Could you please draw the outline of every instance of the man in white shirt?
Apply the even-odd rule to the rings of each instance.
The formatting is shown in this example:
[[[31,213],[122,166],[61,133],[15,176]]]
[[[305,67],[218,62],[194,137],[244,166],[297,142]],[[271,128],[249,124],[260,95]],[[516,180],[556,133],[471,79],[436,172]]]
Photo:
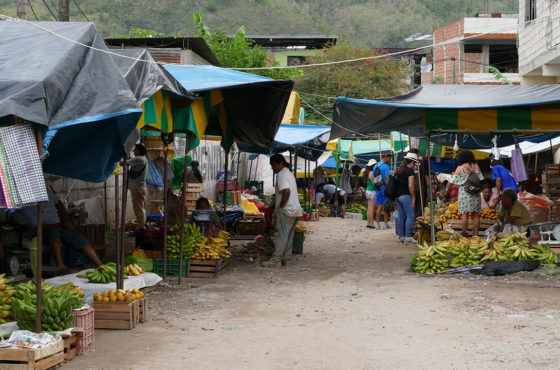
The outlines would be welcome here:
[[[273,217],[273,225],[275,229],[275,238],[274,240],[275,250],[270,260],[262,263],[262,267],[279,267],[289,264],[292,254],[293,241],[296,225],[299,219],[303,214],[299,201],[296,180],[294,176],[289,169],[284,157],[280,154],[276,154],[270,158],[270,162],[272,169],[277,176],[275,187],[275,194],[276,200],[275,211]]]

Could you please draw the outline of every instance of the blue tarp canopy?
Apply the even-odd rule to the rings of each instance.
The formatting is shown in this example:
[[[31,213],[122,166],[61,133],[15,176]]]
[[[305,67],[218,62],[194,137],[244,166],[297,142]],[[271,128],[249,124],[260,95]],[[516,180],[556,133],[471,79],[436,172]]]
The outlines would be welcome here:
[[[492,135],[501,135],[498,140],[498,146],[511,145],[516,138],[522,140],[537,135],[533,140],[543,142],[542,134],[555,134],[558,126],[557,117],[560,113],[560,85],[524,86],[494,85],[425,85],[407,94],[391,98],[370,100],[338,97],[333,107],[333,127],[331,139],[358,133],[371,134],[396,130],[418,138],[425,138],[427,132],[442,145],[452,145],[457,137],[460,147],[473,149],[490,148]]]
[[[274,80],[264,77],[238,71],[211,66],[201,66],[165,65],[165,69],[179,82],[192,98],[203,97],[206,92],[220,90],[222,94],[227,116],[227,124],[230,128],[234,139],[238,142],[265,148],[273,142],[284,115],[294,83],[292,80]]]
[[[330,134],[331,126],[310,126],[287,124],[282,124],[279,129],[273,142],[268,148],[262,148],[248,145],[238,142],[238,146],[241,152],[266,154],[283,152],[298,145],[297,152],[299,157],[314,161],[318,159],[324,151]]]
[[[48,156],[44,162],[44,172],[94,182],[102,182],[112,174],[116,164],[125,152],[124,143],[134,129],[142,112],[135,96],[114,62],[111,55],[97,50],[107,50],[104,41],[92,23],[0,21],[0,122],[11,122],[13,116],[44,126],[46,130],[43,145],[48,149]]]

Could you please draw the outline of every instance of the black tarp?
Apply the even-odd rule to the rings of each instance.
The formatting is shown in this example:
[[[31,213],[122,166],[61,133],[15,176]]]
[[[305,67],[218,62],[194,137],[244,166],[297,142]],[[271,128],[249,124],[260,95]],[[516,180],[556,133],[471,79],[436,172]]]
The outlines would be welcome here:
[[[48,156],[43,163],[45,172],[92,182],[102,182],[111,175],[116,164],[123,155],[125,140],[134,129],[141,114],[137,100],[118,68],[93,23],[1,21],[0,26],[0,120],[16,116],[48,127],[43,144],[48,150]]]

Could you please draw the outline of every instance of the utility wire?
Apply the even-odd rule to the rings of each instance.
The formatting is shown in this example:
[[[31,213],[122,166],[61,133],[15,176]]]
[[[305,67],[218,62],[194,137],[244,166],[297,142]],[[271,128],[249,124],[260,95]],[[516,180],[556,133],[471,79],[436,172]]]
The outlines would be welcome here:
[[[42,0],[43,3],[55,20],[56,21],[58,21],[58,19],[52,11],[49,6],[46,2],[45,0]],[[9,18],[11,18],[10,16]]]
[[[560,17],[560,12],[558,12],[529,21],[523,22],[514,26],[510,26],[476,34],[460,39],[449,40],[438,44],[424,46],[399,52],[347,60],[329,62],[303,65],[296,68],[304,68],[340,64],[384,58],[395,56],[410,54],[417,51],[421,51],[427,49],[433,49],[459,43],[466,40],[479,38],[485,35],[498,33],[510,30],[513,28],[517,29],[526,24],[530,23],[535,24],[544,21]],[[124,58],[130,59],[141,62],[152,63],[159,65],[179,65],[176,63],[164,63],[148,61],[138,58],[125,56],[106,50],[101,49],[76,41],[45,28],[35,23],[0,14],[0,18],[26,22],[53,35],[71,42],[85,47],[94,50]],[[256,70],[279,69],[290,69],[294,66],[273,66],[271,67],[262,67],[244,68],[232,67],[223,69],[242,70]],[[42,0],[44,4],[46,0]],[[54,15],[51,10],[51,14]]]
[[[77,7],[84,18],[89,22],[90,22],[90,21],[83,11],[82,10],[80,6],[78,4],[76,0],[72,0]]]
[[[27,1],[29,5],[36,20],[37,22],[38,20],[38,18],[35,12],[30,0],[27,0]]]

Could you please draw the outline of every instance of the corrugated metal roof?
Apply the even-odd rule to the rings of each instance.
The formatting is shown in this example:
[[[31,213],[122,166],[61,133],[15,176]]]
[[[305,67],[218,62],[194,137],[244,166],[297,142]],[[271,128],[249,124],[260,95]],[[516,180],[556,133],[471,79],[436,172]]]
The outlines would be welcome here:
[[[130,38],[126,39],[122,38],[111,38],[105,39],[105,43],[110,47],[117,48],[119,47],[124,48],[130,47],[139,48],[149,48],[152,55],[154,55],[153,49],[169,49],[178,48],[182,50],[190,50],[199,55],[213,65],[220,66],[220,64],[218,60],[206,43],[202,38],[188,37],[181,38],[171,37],[148,37],[146,38]]]

